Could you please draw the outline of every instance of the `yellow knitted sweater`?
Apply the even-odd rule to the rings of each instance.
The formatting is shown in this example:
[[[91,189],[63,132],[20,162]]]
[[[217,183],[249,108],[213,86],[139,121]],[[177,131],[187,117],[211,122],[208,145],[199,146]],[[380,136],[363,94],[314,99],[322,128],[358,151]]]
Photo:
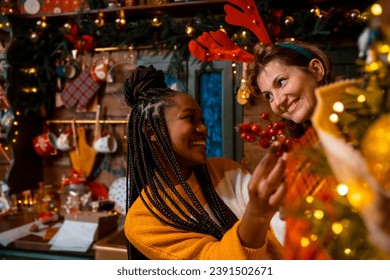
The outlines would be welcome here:
[[[178,229],[164,224],[154,217],[145,206],[139,197],[127,213],[124,229],[126,236],[131,243],[149,259],[160,260],[177,260],[204,259],[215,260],[228,259],[235,260],[258,259],[281,259],[283,255],[283,249],[271,228],[268,233],[266,242],[261,248],[255,249],[247,248],[241,245],[238,233],[239,221],[219,240],[210,235]],[[240,219],[243,215],[248,198],[248,192],[247,187],[250,177],[241,167],[238,163],[226,158],[208,158],[207,163],[213,183],[219,195],[232,210],[236,215]],[[196,196],[213,219],[214,217],[209,210],[198,183],[194,175],[187,180]],[[183,190],[178,188],[179,192],[184,195]]]

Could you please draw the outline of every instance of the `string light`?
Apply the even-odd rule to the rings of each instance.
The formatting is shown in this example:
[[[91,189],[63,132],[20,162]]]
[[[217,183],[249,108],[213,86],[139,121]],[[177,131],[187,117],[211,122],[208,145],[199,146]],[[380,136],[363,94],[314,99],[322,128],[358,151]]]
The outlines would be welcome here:
[[[101,11],[100,13],[99,11],[98,16],[95,20],[94,22],[96,26],[101,27],[103,27],[105,22],[104,19],[104,15]]]
[[[248,99],[250,98],[250,91],[247,85],[246,75],[247,63],[243,63],[242,66],[242,77],[240,87],[236,95],[236,99],[237,101],[240,105],[244,105],[248,103]]]
[[[191,25],[187,25],[186,27],[186,31],[185,31],[187,36],[190,37],[191,37],[195,34],[195,30]]]
[[[151,24],[152,26],[157,27],[161,26],[162,25],[162,21],[160,17],[158,16],[154,16],[152,19]]]
[[[336,112],[340,113],[344,111],[344,107],[343,103],[338,101],[339,102],[335,102],[333,105],[333,110]]]
[[[125,14],[123,10],[120,10],[119,13],[119,17],[115,20],[116,26],[117,29],[120,30],[124,29],[124,28],[126,24]]]
[[[332,224],[331,227],[332,231],[336,234],[338,235],[339,234],[343,231],[344,228],[342,224],[338,222],[336,222]]]
[[[372,8],[370,9],[372,14],[375,16],[377,16],[381,15],[383,11],[381,5],[379,4],[374,4],[370,7]]]
[[[330,122],[335,123],[337,123],[339,120],[339,118],[337,114],[335,113],[334,113],[330,115],[329,118]]]
[[[344,184],[339,184],[337,187],[337,193],[342,196],[344,196],[348,194],[349,189],[348,185]]]
[[[300,241],[301,246],[304,247],[308,247],[310,244],[310,240],[306,237],[302,237]]]

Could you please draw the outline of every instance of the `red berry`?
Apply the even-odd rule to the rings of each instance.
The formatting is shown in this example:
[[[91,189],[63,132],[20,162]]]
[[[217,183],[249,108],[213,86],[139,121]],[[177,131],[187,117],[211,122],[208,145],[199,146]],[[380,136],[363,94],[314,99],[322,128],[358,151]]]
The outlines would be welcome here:
[[[278,130],[283,130],[286,126],[287,125],[283,122],[276,122],[273,124],[273,128],[277,129]]]
[[[264,120],[268,120],[269,118],[269,114],[264,112],[264,113],[261,114],[261,118]]]
[[[250,132],[251,130],[251,126],[252,125],[248,124],[241,123],[239,126],[239,130],[241,133],[246,132]]]
[[[259,142],[259,146],[263,148],[267,148],[270,146],[270,142],[269,139],[263,139]]]
[[[246,136],[246,141],[250,142],[254,142],[256,137],[254,134],[252,134],[248,133]]]
[[[275,129],[271,128],[270,130],[269,128],[269,135],[272,136],[276,136],[277,135],[277,131]]]
[[[265,129],[264,128],[261,132],[261,137],[263,137],[268,138],[269,136],[269,131]]]
[[[261,131],[261,127],[258,125],[253,123],[251,126],[251,129],[252,133],[257,134]]]

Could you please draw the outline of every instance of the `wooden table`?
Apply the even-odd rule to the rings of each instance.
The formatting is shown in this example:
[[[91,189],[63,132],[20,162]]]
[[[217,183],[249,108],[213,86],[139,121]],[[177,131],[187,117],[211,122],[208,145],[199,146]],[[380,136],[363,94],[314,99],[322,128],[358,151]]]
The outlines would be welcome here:
[[[94,251],[91,246],[86,252],[60,251],[50,250],[50,244],[42,239],[42,237],[31,234],[16,240],[5,247],[0,244],[0,259],[43,259],[62,260],[71,259],[75,260],[80,259],[94,259]],[[5,216],[0,218],[0,232],[6,231],[30,223],[34,221],[35,213],[24,211]]]

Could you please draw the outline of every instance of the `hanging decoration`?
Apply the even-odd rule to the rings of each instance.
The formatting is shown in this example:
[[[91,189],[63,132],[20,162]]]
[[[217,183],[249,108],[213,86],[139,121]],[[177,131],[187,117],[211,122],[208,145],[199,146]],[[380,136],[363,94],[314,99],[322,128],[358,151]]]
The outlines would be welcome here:
[[[81,52],[91,52],[94,47],[94,37],[88,34],[79,34],[79,29],[77,25],[78,24],[72,24],[69,33],[65,33],[64,36],[67,40],[73,44],[73,48]]]

